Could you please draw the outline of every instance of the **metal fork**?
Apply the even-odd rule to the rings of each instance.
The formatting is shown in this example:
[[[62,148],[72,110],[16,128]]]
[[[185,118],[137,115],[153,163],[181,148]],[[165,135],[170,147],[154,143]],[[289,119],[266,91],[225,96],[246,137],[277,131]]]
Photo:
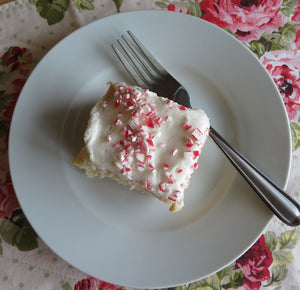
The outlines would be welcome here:
[[[191,107],[190,100],[187,90],[170,74],[164,68],[154,57],[135,35],[131,31],[127,31],[129,37],[122,35],[122,39],[117,39],[120,49],[116,45],[112,44],[112,48],[130,75],[135,81],[137,85],[155,92],[160,96],[166,97],[186,107]],[[296,226],[300,225],[300,205],[278,186],[243,155],[234,148],[212,127],[210,127],[210,137],[227,157],[238,171],[245,179],[259,196],[266,204],[275,215],[288,225],[292,226]]]

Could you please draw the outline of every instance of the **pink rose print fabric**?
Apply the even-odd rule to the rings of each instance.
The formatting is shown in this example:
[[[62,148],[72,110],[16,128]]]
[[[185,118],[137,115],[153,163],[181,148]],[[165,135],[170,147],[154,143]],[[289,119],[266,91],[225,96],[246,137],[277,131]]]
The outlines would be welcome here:
[[[178,12],[186,14],[189,14],[189,9],[186,7],[182,7],[178,5],[174,4],[169,4],[167,8],[170,11]]]
[[[10,70],[7,72],[11,72],[15,70],[19,70],[20,75],[25,75],[30,72],[32,61],[32,54],[28,52],[29,51],[25,48],[16,47],[12,47],[4,53],[1,58],[3,64]]]
[[[234,33],[241,40],[245,42],[249,42],[253,40],[258,40],[263,32],[270,32],[275,30],[279,27],[284,25],[285,21],[285,17],[280,11],[282,0],[221,0],[223,1],[215,0],[205,0],[200,3],[200,7],[203,12],[202,18],[223,28],[227,28]]]
[[[9,173],[4,169],[6,169],[6,165],[1,162],[0,167],[1,165],[0,171],[1,169],[1,175],[4,174],[1,177],[0,194],[0,218],[7,217],[11,217],[12,214],[15,209],[20,207],[16,197],[14,191],[11,179]],[[0,154],[4,153],[5,152],[0,152]]]
[[[123,286],[122,288],[116,285],[111,284],[94,278],[90,276],[87,276],[87,278],[80,281],[75,284],[74,290],[124,290]]]
[[[12,183],[9,171],[8,156],[8,141],[10,122],[13,114],[14,108],[21,90],[27,78],[27,76],[31,69],[32,63],[32,56],[26,48],[14,47],[10,47],[1,57],[2,77],[9,79],[12,92],[8,93],[0,90],[1,104],[1,109],[0,113],[1,119],[1,129],[4,131],[1,135],[0,142],[0,173],[0,218],[6,217],[10,218],[14,210],[20,207],[15,194]],[[10,78],[13,73],[15,76],[11,81]]]
[[[270,52],[264,55],[262,59],[262,63],[270,73],[282,96],[290,120],[295,120],[300,110],[300,52],[297,50],[292,50],[290,51],[276,51]]]
[[[300,3],[298,0],[298,5],[296,6],[295,13],[292,17],[291,19],[296,22],[299,23],[300,23]],[[300,49],[300,24],[296,26],[295,25],[295,29],[297,29],[296,37],[295,38],[295,42],[296,48]]]
[[[269,267],[272,265],[273,261],[272,253],[266,245],[265,238],[263,234],[256,243],[240,258],[236,262],[235,269],[242,268],[244,274],[243,285],[243,289],[252,290],[256,290],[260,289],[261,283],[263,281],[270,279],[270,274]]]

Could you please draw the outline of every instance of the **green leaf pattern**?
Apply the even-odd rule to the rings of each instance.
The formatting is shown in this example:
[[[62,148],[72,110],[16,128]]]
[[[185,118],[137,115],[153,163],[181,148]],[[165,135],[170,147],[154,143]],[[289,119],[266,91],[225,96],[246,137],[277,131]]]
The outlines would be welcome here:
[[[94,8],[93,0],[73,0],[75,7],[79,9],[80,10],[93,10]]]
[[[286,266],[284,263],[283,265],[279,265],[273,266],[272,271],[271,270],[272,275],[271,279],[268,281],[267,282],[266,286],[270,286],[279,285],[287,278],[288,271]]]
[[[15,211],[10,219],[4,218],[0,220],[0,233],[3,240],[10,245],[15,246],[21,251],[27,251],[32,250],[38,247],[38,243],[37,240],[38,236],[33,229],[29,223],[21,209]]]
[[[68,0],[37,0],[35,4],[37,9],[37,11],[40,15],[42,17],[46,19],[48,24],[51,25],[55,24],[61,21],[64,17],[65,13],[69,6],[70,1]]]
[[[273,260],[273,264],[271,272],[271,279],[267,281],[265,286],[281,286],[283,281],[288,277],[288,272],[287,265],[293,262],[294,258],[295,258],[290,250],[295,248],[299,240],[299,231],[297,228],[292,230],[288,230],[284,232],[277,238],[274,232],[270,231],[265,234],[266,240],[266,244],[272,252]]]
[[[292,133],[292,138],[294,146],[294,150],[298,149],[300,146],[300,125],[299,125],[300,121],[299,119],[299,122],[299,123],[293,122],[290,122],[291,129]]]
[[[280,250],[291,249],[293,249],[296,245],[297,242],[299,238],[299,232],[297,228],[296,229],[290,230],[283,233],[281,235],[278,240],[278,245]]]
[[[116,7],[118,13],[119,13],[123,2],[123,0],[113,0],[114,3]]]
[[[297,23],[290,21],[292,22],[287,22],[284,26],[279,28],[278,31],[275,31],[271,33],[263,33],[260,39],[258,40],[254,40],[249,43],[249,47],[259,58],[269,51],[284,50],[289,50],[293,48],[292,42],[295,37],[297,31],[294,27],[298,24]]]
[[[268,231],[265,235],[266,246],[270,249],[271,253],[272,252],[276,249],[277,245],[277,241],[276,234],[274,232]]]
[[[289,17],[293,15],[295,11],[295,8],[298,3],[298,0],[283,0],[281,8],[281,12],[286,16]]]
[[[197,17],[201,17],[202,16],[202,12],[199,5],[198,1],[194,1],[190,0],[186,1],[172,1],[165,0],[161,1],[156,1],[155,4],[159,7],[164,9],[168,8],[169,5],[173,5],[180,8],[183,11],[188,11],[189,14]]]

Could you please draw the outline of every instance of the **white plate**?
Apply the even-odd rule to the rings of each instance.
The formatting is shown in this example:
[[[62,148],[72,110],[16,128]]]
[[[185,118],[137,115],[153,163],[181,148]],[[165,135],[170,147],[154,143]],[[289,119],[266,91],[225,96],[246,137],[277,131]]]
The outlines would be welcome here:
[[[107,89],[106,81],[114,80],[131,82],[111,49],[111,44],[128,29],[132,30],[172,74],[176,76],[190,92],[192,105],[204,109],[210,117],[212,125],[237,146],[247,156],[280,185],[285,188],[289,172],[291,152],[290,135],[288,121],[280,95],[268,74],[253,54],[226,32],[197,18],[177,13],[161,11],[140,11],[115,15],[92,23],[71,34],[52,49],[42,60],[31,75],[22,92],[15,111],[11,128],[9,154],[13,183],[24,212],[39,235],[57,254],[76,267],[93,276],[115,284],[143,288],[167,287],[202,278],[232,262],[252,245],[273,216],[246,183],[241,179],[212,142],[208,140],[200,159],[200,165],[186,193],[185,207],[180,213],[169,213],[167,205],[155,200],[152,196],[128,190],[108,179],[89,179],[77,168],[72,165],[72,159],[83,144],[83,135],[90,108]]]

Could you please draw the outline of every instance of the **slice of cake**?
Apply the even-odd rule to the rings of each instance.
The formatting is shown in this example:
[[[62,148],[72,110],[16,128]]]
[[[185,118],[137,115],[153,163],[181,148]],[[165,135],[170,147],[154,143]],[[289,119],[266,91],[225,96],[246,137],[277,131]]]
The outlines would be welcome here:
[[[110,82],[108,91],[102,99],[93,107],[84,137],[85,145],[72,162],[84,170],[88,176],[112,177],[121,183],[128,185],[130,189],[136,189],[150,193],[160,200],[171,204],[170,211],[178,211],[184,206],[184,190],[188,187],[192,173],[198,166],[197,162],[209,132],[209,121],[205,113],[199,109],[190,109],[182,106],[166,98],[158,97],[156,93],[137,87],[128,86],[124,83],[118,83]]]

